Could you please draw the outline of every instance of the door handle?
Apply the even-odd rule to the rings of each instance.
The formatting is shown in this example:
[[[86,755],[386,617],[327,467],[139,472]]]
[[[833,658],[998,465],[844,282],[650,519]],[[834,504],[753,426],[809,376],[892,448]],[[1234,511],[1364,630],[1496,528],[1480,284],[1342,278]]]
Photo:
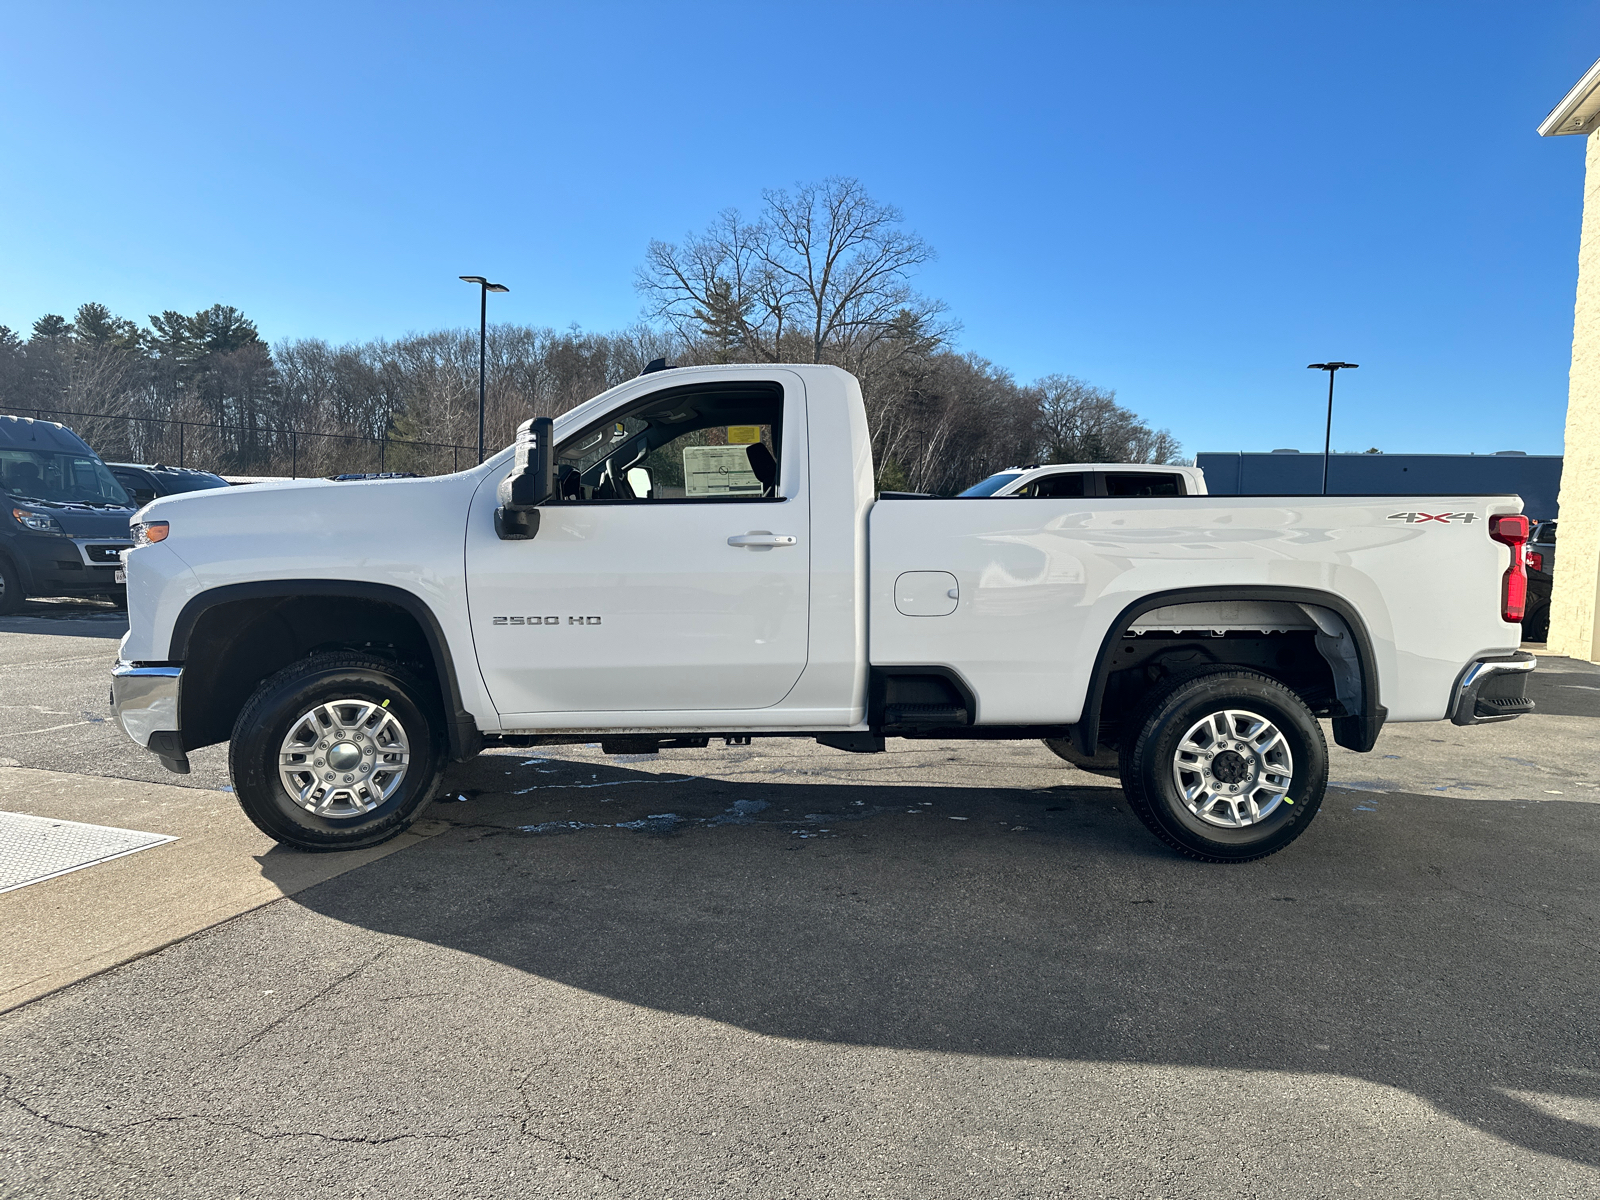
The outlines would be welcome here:
[[[727,545],[737,547],[768,548],[796,545],[798,539],[791,535],[777,535],[763,531],[753,531],[745,534],[732,536],[727,539]]]

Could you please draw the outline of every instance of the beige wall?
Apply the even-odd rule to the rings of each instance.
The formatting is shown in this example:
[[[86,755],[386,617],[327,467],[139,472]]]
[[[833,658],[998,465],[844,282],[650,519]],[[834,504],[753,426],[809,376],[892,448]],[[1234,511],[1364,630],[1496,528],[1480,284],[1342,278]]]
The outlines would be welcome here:
[[[1560,523],[1548,645],[1549,653],[1600,662],[1600,527],[1600,131],[1587,138],[1585,188],[1561,490],[1559,495]]]

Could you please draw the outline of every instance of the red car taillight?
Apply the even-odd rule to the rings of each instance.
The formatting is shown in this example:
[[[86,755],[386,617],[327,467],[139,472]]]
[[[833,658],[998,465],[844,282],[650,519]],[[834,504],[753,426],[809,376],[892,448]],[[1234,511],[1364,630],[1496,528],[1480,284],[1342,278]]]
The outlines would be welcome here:
[[[1530,549],[1525,552],[1525,560],[1528,570],[1536,572],[1542,572],[1544,568],[1543,561],[1543,555]]]
[[[1527,580],[1524,548],[1529,538],[1530,528],[1529,518],[1522,515],[1501,515],[1490,519],[1490,534],[1492,539],[1508,546],[1511,550],[1510,564],[1502,580],[1502,620],[1511,623],[1521,622],[1526,614]]]

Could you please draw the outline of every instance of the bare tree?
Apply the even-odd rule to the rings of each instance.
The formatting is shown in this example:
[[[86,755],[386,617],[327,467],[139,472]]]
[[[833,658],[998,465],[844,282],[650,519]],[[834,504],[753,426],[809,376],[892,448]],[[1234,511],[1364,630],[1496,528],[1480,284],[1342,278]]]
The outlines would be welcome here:
[[[1038,409],[1039,458],[1047,463],[1097,462],[1164,463],[1174,461],[1180,447],[1168,430],[1154,431],[1135,414],[1117,404],[1114,391],[1100,388],[1069,375],[1053,374],[1040,379],[1034,386],[1039,394]]]
[[[778,361],[792,356],[810,362],[831,362],[862,373],[883,348],[931,347],[943,343],[954,330],[943,303],[918,294],[910,283],[917,269],[935,256],[925,240],[901,228],[903,216],[897,208],[874,201],[856,179],[833,177],[821,182],[765,192],[762,219],[747,224],[733,208],[722,212],[702,235],[691,235],[680,245],[652,241],[636,285],[647,298],[647,311],[690,342],[710,341],[714,354],[741,354],[757,361]]]

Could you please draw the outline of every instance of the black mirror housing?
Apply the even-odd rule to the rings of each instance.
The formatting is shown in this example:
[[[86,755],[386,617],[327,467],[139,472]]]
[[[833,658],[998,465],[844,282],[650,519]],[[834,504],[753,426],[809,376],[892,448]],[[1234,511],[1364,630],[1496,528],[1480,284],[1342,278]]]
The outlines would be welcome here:
[[[503,540],[527,540],[536,536],[539,525],[538,507],[553,495],[553,418],[536,417],[522,423],[517,430],[513,470],[498,484],[497,497],[499,505],[495,513],[496,535]]]

